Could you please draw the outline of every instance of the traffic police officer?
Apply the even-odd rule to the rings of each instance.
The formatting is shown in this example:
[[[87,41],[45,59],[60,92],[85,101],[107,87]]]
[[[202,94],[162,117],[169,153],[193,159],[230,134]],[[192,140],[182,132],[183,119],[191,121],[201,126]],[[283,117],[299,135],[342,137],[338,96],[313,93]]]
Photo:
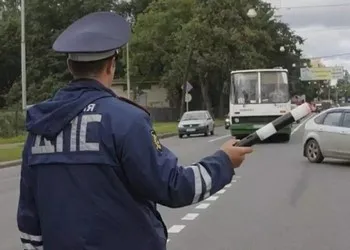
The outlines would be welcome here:
[[[26,127],[29,133],[23,152],[17,220],[24,249],[67,250],[87,249],[92,250],[166,250],[167,230],[156,208],[156,203],[173,208],[187,206],[207,198],[231,182],[235,167],[239,167],[247,153],[251,152],[251,148],[233,147],[233,141],[226,142],[222,148],[213,154],[189,166],[180,166],[175,155],[160,143],[155,132],[152,128],[150,117],[147,111],[127,100],[116,96],[109,88],[113,80],[118,49],[128,42],[130,34],[130,26],[122,17],[111,12],[98,12],[87,15],[75,22],[58,37],[53,46],[54,51],[68,54],[67,65],[74,78],[71,82],[57,92],[52,99],[33,106],[27,113]]]

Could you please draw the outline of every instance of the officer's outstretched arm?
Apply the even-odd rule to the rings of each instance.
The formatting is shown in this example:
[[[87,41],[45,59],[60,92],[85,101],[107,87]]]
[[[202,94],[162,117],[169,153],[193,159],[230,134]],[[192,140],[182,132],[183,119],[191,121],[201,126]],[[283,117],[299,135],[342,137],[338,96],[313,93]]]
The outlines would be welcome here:
[[[179,166],[177,157],[169,150],[160,144],[153,130],[149,117],[144,117],[135,121],[126,135],[123,145],[121,158],[123,168],[125,172],[129,183],[134,193],[144,198],[169,207],[181,207],[196,203],[206,198],[220,190],[227,184],[231,182],[234,171],[228,157],[224,152],[219,150],[211,156],[204,158],[198,162],[188,166]]]
[[[28,141],[24,148],[22,156],[22,162],[20,182],[20,190],[18,207],[17,214],[17,222],[18,228],[20,232],[20,238],[24,249],[42,249],[43,243],[41,234],[41,230],[40,223],[37,211],[36,203],[34,197],[33,186],[32,184],[34,180],[33,170],[27,165],[27,157],[26,153],[28,149]]]

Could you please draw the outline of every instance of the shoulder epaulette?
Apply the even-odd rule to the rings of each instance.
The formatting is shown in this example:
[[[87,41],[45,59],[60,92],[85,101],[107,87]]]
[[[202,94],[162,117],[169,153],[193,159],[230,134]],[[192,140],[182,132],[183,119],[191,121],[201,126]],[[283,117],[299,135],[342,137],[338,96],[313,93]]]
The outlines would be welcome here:
[[[150,115],[150,112],[144,107],[134,102],[129,99],[122,97],[118,97],[119,100],[120,98],[120,100],[128,103],[138,108],[143,110],[144,111],[149,115]]]

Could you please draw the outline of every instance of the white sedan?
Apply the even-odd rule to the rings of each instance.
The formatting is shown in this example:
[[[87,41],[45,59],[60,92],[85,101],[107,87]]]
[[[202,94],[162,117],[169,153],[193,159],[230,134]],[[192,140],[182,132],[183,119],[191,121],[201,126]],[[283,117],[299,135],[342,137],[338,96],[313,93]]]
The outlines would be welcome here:
[[[330,158],[350,160],[350,107],[334,107],[336,108],[331,108],[324,111],[312,118],[306,123],[303,141],[304,149],[303,154],[311,163],[321,163],[326,158]]]

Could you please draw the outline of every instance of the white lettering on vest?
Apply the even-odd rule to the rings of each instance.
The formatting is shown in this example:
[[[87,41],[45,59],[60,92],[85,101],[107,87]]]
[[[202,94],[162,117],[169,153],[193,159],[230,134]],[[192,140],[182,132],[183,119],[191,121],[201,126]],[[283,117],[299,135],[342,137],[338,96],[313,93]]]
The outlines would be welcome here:
[[[89,123],[96,123],[96,122],[100,123],[102,120],[102,114],[85,114],[80,117],[76,117],[71,123],[70,131],[70,135],[69,152],[82,151],[100,151],[100,146],[99,142],[86,142],[87,136],[87,128]],[[63,138],[63,131],[61,131],[54,141],[50,141],[40,135],[36,136],[34,145],[32,148],[32,154],[46,154],[50,153],[63,152],[64,139]],[[78,132],[78,124],[79,120],[81,120],[79,128],[79,135]],[[77,138],[79,138],[79,148],[78,150],[77,143]],[[42,140],[44,145],[40,145]],[[90,107],[91,110],[95,107]],[[89,108],[90,104],[87,108]]]

